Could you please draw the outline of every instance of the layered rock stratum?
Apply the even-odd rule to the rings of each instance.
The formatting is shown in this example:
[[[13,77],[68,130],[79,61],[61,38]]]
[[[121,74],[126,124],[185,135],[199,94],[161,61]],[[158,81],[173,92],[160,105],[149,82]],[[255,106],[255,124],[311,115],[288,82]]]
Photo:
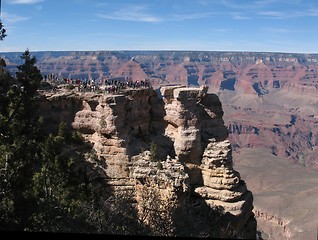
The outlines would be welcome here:
[[[219,209],[222,213],[225,222],[233,227],[243,238],[256,238],[256,223],[253,211],[253,195],[247,188],[239,173],[233,169],[232,149],[228,137],[228,130],[224,124],[222,104],[216,94],[209,93],[206,86],[193,88],[178,86],[166,86],[157,91],[152,88],[128,89],[118,94],[90,92],[79,92],[75,90],[69,90],[47,91],[43,92],[44,99],[41,110],[44,120],[53,126],[63,121],[71,128],[80,132],[84,139],[92,148],[96,155],[95,168],[99,170],[98,177],[106,179],[109,186],[115,191],[132,190],[136,192],[137,202],[141,187],[154,187],[161,190],[162,195],[167,197],[167,202],[174,196],[190,193],[198,199],[202,199],[211,209]],[[158,161],[151,161],[151,148],[154,144],[157,148]],[[143,182],[152,183],[146,186]]]

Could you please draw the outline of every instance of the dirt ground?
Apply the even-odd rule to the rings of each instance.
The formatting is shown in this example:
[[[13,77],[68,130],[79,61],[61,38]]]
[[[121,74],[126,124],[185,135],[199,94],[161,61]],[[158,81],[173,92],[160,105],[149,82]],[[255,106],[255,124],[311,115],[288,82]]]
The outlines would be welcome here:
[[[307,239],[305,240],[317,239],[318,227],[318,171],[290,163],[288,160],[272,155],[269,149],[263,148],[249,149],[245,148],[240,150],[240,152],[233,152],[234,168],[241,173],[241,177],[247,184],[248,189],[253,192],[254,200],[254,212],[258,217],[258,229],[264,232],[262,235],[264,239]]]

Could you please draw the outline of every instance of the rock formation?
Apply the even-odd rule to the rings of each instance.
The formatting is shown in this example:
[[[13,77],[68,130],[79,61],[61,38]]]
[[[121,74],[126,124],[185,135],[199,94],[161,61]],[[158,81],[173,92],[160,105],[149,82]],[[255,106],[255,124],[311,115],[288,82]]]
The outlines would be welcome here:
[[[52,123],[66,122],[68,126],[81,133],[86,142],[90,144],[98,160],[98,168],[111,187],[116,191],[125,189],[136,190],[138,195],[138,190],[144,181],[149,181],[168,196],[173,196],[175,192],[184,193],[191,193],[205,201],[208,206],[222,210],[225,219],[233,224],[235,230],[243,236],[250,238],[256,238],[256,223],[253,213],[253,197],[251,192],[247,190],[245,183],[240,177],[239,173],[233,169],[231,146],[228,140],[228,132],[223,120],[223,109],[217,95],[208,93],[208,87],[192,88],[178,86],[162,87],[158,93],[151,88],[131,89],[119,94],[113,94],[89,92],[82,93],[75,90],[59,93],[47,92],[42,106],[43,118]],[[151,160],[151,144],[157,146],[158,160]]]

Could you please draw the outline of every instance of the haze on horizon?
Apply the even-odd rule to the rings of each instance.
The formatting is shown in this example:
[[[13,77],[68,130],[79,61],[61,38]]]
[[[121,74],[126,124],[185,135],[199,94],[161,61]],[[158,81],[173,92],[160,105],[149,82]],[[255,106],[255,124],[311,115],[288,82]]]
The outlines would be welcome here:
[[[0,52],[21,52],[27,49],[31,51],[88,51],[111,50],[172,50],[270,52],[303,53],[318,53],[318,1],[314,0],[184,0],[155,0],[151,1],[143,0],[66,0],[1,0],[1,20],[7,32],[7,36],[0,44]]]

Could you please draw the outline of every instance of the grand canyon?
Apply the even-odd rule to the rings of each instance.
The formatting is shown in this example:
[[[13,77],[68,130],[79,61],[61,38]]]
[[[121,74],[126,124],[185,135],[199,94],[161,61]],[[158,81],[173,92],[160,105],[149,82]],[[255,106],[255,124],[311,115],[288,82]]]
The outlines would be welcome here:
[[[194,87],[207,87],[208,94],[215,94],[220,100],[224,112],[223,119],[228,132],[228,139],[233,150],[233,166],[239,173],[254,197],[253,211],[257,221],[257,227],[263,239],[316,239],[318,228],[318,214],[315,201],[318,196],[318,161],[317,157],[318,135],[317,95],[318,85],[318,54],[308,54],[245,52],[175,51],[80,51],[76,52],[35,52],[31,54],[37,58],[37,65],[43,76],[54,76],[58,79],[92,79],[101,84],[108,79],[141,81],[148,80],[159,95],[167,93],[163,89],[175,86]],[[20,52],[0,53],[0,55],[6,62],[8,70],[14,74],[17,66],[21,63]],[[176,111],[171,104],[171,112]]]

